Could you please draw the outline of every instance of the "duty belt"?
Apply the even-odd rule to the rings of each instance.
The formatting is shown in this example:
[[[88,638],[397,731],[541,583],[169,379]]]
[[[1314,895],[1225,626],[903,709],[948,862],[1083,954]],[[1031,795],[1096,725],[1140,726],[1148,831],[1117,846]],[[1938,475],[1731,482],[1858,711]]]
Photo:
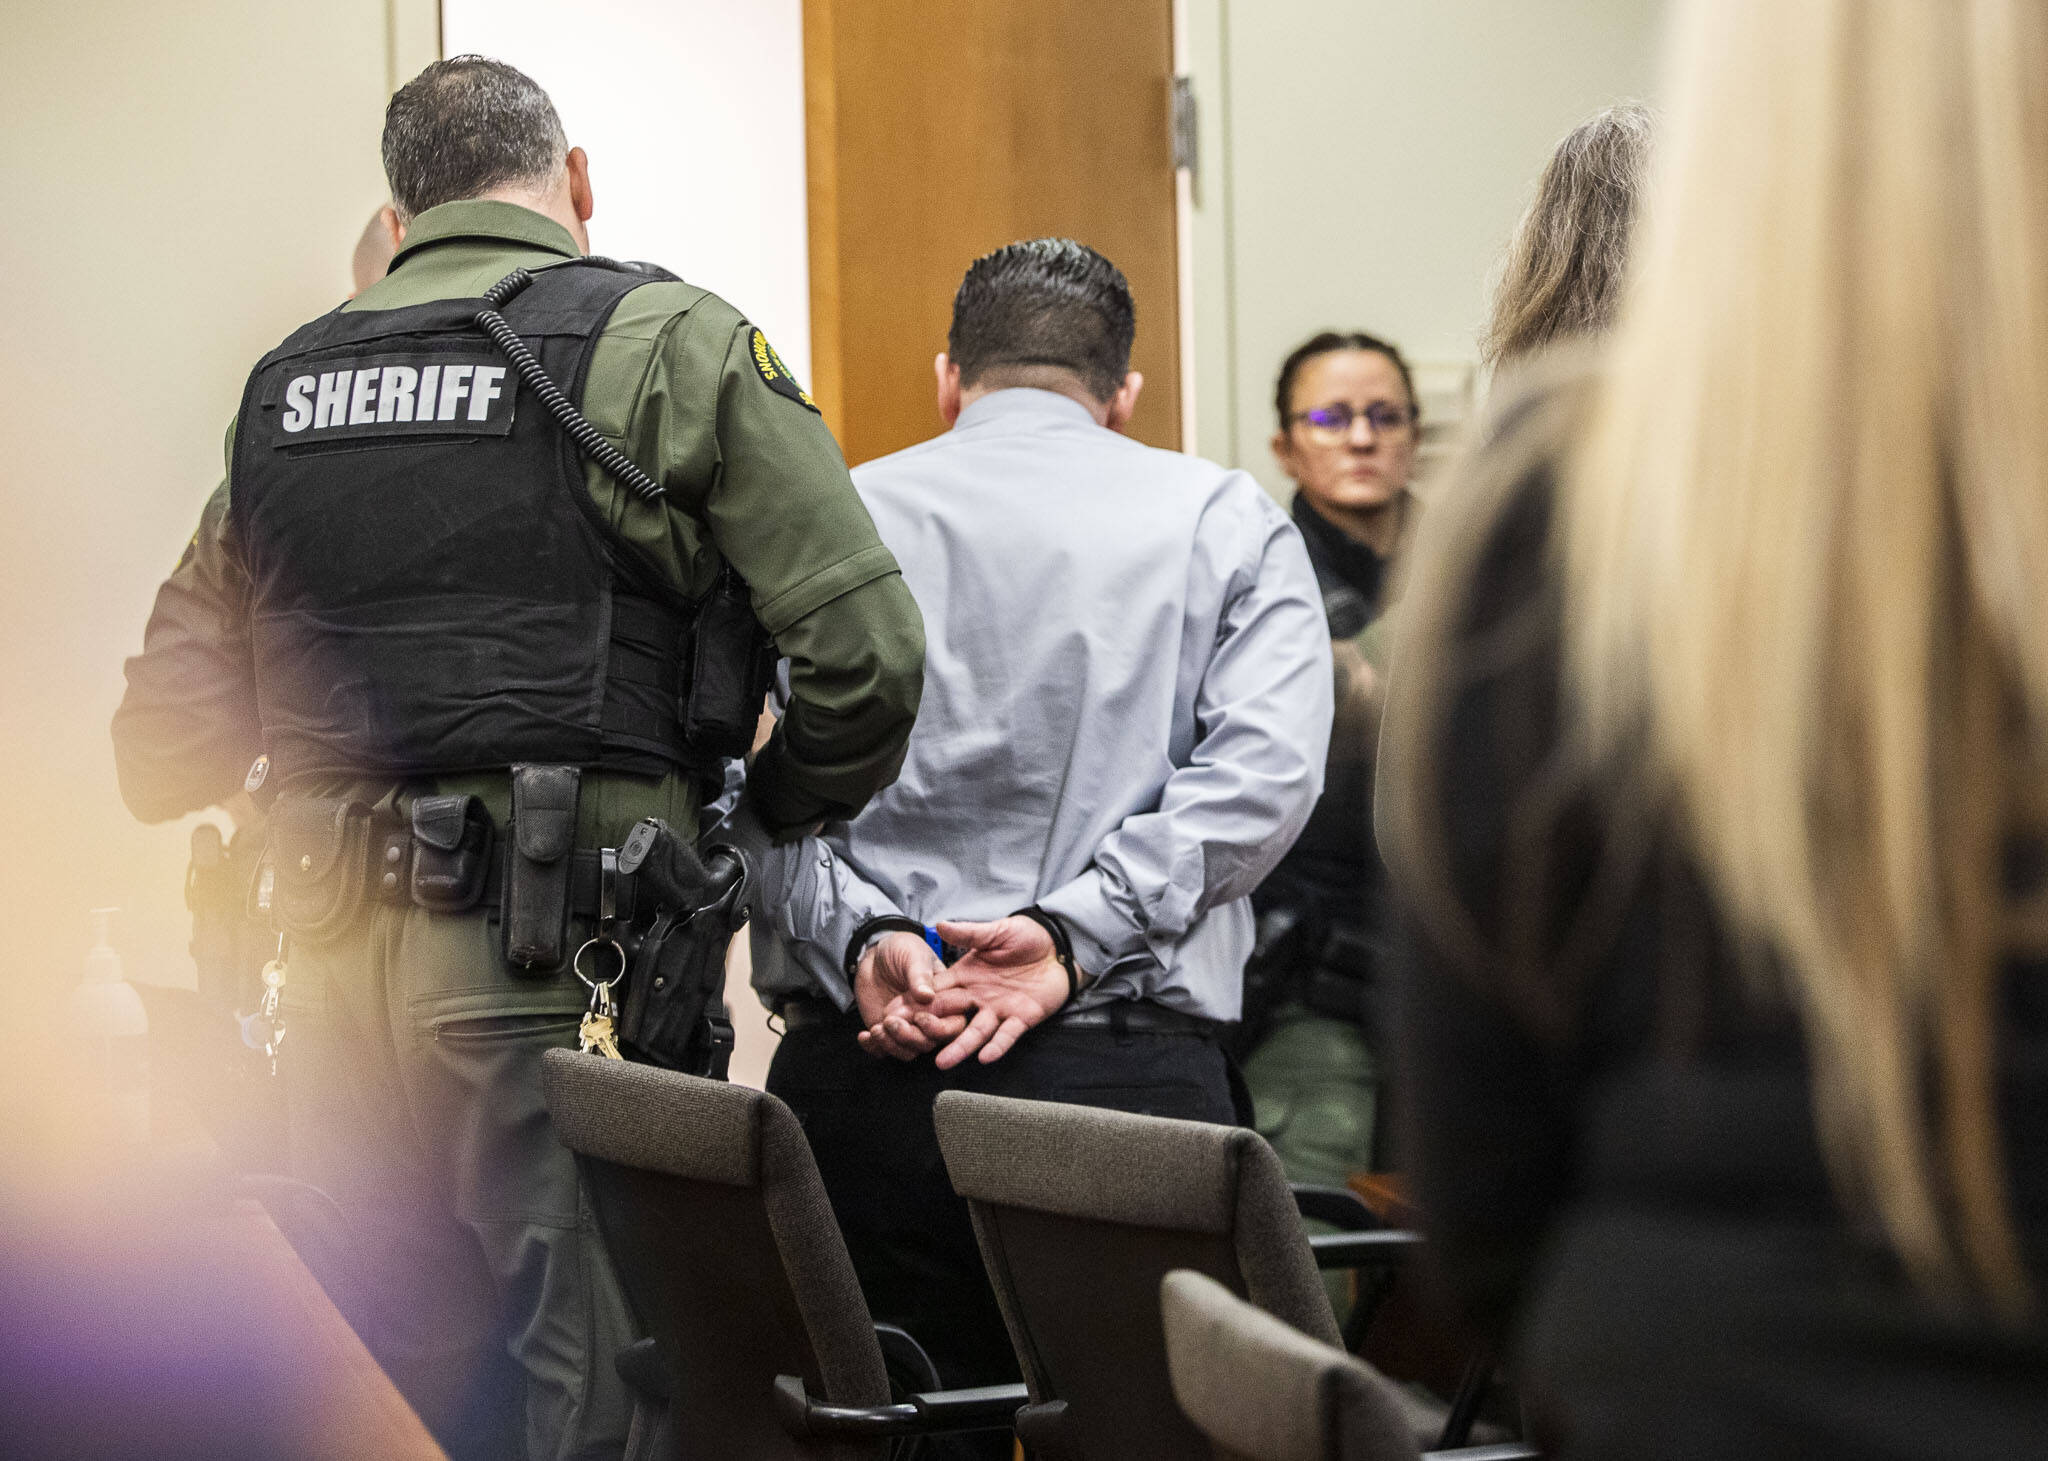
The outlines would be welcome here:
[[[569,911],[573,916],[595,918],[603,914],[630,921],[636,914],[636,875],[616,872],[616,848],[572,849],[568,883]],[[381,831],[371,844],[371,897],[383,903],[402,904],[412,901],[410,886],[416,840],[410,828],[394,827]],[[491,851],[487,876],[473,905],[495,909],[499,905],[513,849],[501,838]],[[614,901],[607,906],[604,896],[604,884],[608,867],[612,876]]]
[[[412,798],[404,825],[390,806],[343,797],[281,799],[271,807],[269,851],[257,880],[256,900],[284,939],[321,945],[349,934],[367,903],[406,904],[441,914],[493,909],[510,969],[543,979],[569,972],[591,988],[591,1004],[578,1036],[583,1050],[638,1058],[696,1075],[722,1076],[732,1040],[718,1000],[730,937],[744,920],[748,865],[737,847],[717,841],[703,855],[658,817],[641,818],[617,848],[575,848],[579,770],[572,766],[519,764],[512,767],[512,815],[502,832],[476,796],[462,793]]]
[[[416,798],[409,825],[385,809],[342,798],[281,801],[272,810],[269,857],[275,874],[258,884],[256,912],[277,912],[279,925],[298,937],[319,937],[338,931],[364,903],[412,904],[434,912],[461,913],[484,907],[502,911],[515,887],[517,861],[532,858],[509,829],[497,830],[474,797]],[[546,857],[560,890],[549,899],[567,916],[630,923],[641,910],[635,875],[620,869],[618,849],[574,847],[571,842],[573,803],[558,815],[559,837]]]

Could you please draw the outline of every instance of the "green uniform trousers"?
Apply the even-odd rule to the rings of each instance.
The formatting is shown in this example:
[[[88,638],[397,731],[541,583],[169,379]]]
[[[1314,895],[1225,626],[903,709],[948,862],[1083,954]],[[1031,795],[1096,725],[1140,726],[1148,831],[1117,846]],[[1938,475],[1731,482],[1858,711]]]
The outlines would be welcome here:
[[[1351,1174],[1370,1170],[1373,1158],[1380,1075],[1379,1063],[1358,1025],[1291,1005],[1280,1011],[1271,1030],[1243,1063],[1243,1075],[1254,1101],[1256,1129],[1278,1152],[1290,1181],[1342,1187]]]
[[[1291,1005],[1278,1012],[1273,1027],[1243,1064],[1243,1075],[1254,1104],[1256,1130],[1276,1149],[1289,1181],[1341,1187],[1352,1173],[1370,1170],[1373,1157],[1381,1068],[1358,1025]],[[1353,1283],[1349,1274],[1332,1271],[1323,1276],[1340,1320],[1349,1312]]]
[[[601,1458],[623,1454],[631,1405],[612,1360],[635,1334],[570,1153],[556,1138],[540,1089],[541,1053],[572,1044],[588,993],[571,972],[538,979],[513,975],[500,956],[498,928],[483,913],[440,915],[409,907],[372,906],[348,933],[325,945],[293,944],[289,949],[279,1067],[287,1082],[294,1175],[327,1191],[350,1222],[366,1289],[372,1352],[453,1457]]]

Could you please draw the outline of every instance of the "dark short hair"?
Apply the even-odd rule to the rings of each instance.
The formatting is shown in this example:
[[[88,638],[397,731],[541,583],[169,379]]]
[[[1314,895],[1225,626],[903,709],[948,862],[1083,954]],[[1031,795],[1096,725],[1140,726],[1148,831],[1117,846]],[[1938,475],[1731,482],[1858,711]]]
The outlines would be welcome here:
[[[1369,333],[1322,331],[1299,345],[1283,361],[1276,384],[1275,403],[1280,429],[1284,432],[1291,426],[1291,391],[1302,368],[1309,360],[1325,354],[1356,350],[1379,353],[1388,359],[1397,370],[1416,421],[1420,422],[1420,406],[1408,363],[1396,346]]]
[[[393,95],[388,105],[382,137],[382,157],[395,208],[407,219],[442,203],[473,198],[507,184],[545,185],[562,163],[568,149],[561,121],[543,88],[513,66],[478,55],[463,55],[432,63]]]
[[[974,261],[956,293],[948,342],[949,357],[960,369],[962,386],[976,385],[987,373],[1009,367],[1057,367],[1073,372],[1093,395],[1106,402],[1116,395],[1127,373],[1135,329],[1135,311],[1128,283],[1116,266],[1096,251],[1069,238],[1043,238],[1009,244]]]

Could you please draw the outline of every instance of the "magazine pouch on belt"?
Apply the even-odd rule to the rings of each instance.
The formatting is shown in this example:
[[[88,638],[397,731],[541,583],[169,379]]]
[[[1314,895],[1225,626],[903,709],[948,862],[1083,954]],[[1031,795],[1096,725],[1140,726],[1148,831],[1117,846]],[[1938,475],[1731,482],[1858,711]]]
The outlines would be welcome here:
[[[274,879],[271,910],[278,925],[296,940],[316,944],[335,938],[360,912],[366,893],[371,808],[350,798],[281,798],[270,811],[269,826]]]
[[[473,795],[438,795],[415,798],[410,809],[413,844],[411,899],[418,906],[438,913],[458,913],[474,908],[482,899],[489,876],[492,823],[480,800]]]
[[[508,962],[536,972],[551,972],[560,966],[566,953],[571,871],[580,784],[580,769],[572,765],[515,764],[512,768],[512,817],[505,868],[502,918]]]

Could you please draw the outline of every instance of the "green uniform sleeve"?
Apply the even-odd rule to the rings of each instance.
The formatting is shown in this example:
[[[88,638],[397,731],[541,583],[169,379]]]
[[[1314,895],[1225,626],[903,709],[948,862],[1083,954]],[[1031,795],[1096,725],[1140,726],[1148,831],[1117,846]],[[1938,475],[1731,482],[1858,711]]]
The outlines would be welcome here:
[[[111,727],[121,792],[132,813],[146,821],[163,821],[224,800],[238,790],[261,745],[251,645],[247,633],[247,578],[230,535],[227,485],[224,481],[205,505],[198,529],[170,577],[160,588],[145,632],[142,653],[126,662],[127,688]]]
[[[728,303],[691,285],[660,281],[635,290],[619,304],[594,352],[583,394],[585,415],[632,457],[657,474],[668,494],[664,504],[643,504],[593,469],[586,480],[613,527],[694,596],[710,589],[722,556],[747,580],[756,614],[790,662],[791,701],[782,724],[749,771],[749,793],[764,819],[779,830],[853,814],[897,774],[922,687],[923,627],[918,610],[854,488],[834,438],[763,336]]]
[[[670,365],[675,374],[716,372],[704,385],[717,403],[714,427],[716,464],[699,509],[718,551],[749,583],[756,614],[790,664],[790,702],[778,728],[749,771],[749,793],[765,821],[778,830],[853,815],[899,771],[921,692],[924,645],[921,615],[852,483],[835,439],[759,332],[729,309],[707,299],[671,338]]]

